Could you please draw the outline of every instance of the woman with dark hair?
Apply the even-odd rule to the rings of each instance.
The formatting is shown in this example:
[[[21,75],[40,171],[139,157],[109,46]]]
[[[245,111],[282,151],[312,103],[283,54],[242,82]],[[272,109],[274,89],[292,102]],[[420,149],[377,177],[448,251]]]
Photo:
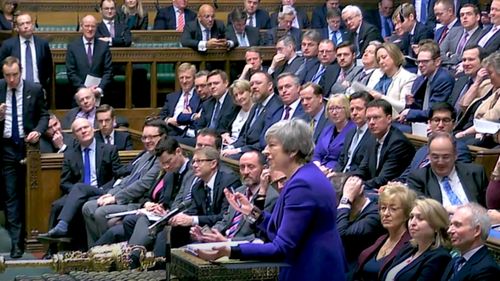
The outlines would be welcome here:
[[[18,0],[2,0],[0,8],[1,8],[0,15],[0,30],[12,30],[13,28],[13,23],[15,19],[15,15],[17,8],[18,4]]]
[[[226,189],[225,194],[232,206],[246,216],[249,221],[266,234],[270,242],[263,244],[244,243],[234,247],[222,246],[210,250],[198,250],[197,253],[200,258],[207,260],[215,260],[224,256],[240,260],[253,259],[261,259],[284,262],[290,266],[280,268],[279,280],[345,280],[346,263],[344,257],[343,247],[336,226],[336,194],[329,181],[314,163],[309,163],[313,149],[312,134],[308,124],[301,120],[293,119],[280,121],[269,128],[265,135],[267,145],[264,151],[271,169],[282,171],[288,179],[277,201],[272,213],[263,212],[258,208],[248,202],[244,194],[238,193],[232,194]],[[236,203],[237,199],[241,205]]]

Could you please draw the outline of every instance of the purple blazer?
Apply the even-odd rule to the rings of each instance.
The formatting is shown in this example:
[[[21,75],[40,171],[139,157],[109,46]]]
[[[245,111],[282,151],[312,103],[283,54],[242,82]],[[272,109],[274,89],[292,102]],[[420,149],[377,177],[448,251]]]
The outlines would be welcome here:
[[[336,225],[336,195],[334,189],[329,181],[314,163],[308,163],[299,168],[291,178],[286,183],[279,197],[271,214],[264,212],[264,220],[257,226],[266,233],[271,242],[263,244],[242,244],[237,247],[233,247],[231,258],[250,259],[260,259],[282,261],[291,266],[280,268],[279,280],[328,280],[332,281],[345,280],[346,264],[343,247]]]
[[[321,165],[325,166],[331,169],[334,169],[337,163],[339,157],[342,151],[344,145],[344,141],[347,134],[350,130],[356,127],[354,122],[351,120],[349,120],[345,127],[339,132],[337,136],[333,138],[333,134],[335,126],[334,125],[330,125],[324,129],[317,142],[313,155],[313,161],[319,161]]]

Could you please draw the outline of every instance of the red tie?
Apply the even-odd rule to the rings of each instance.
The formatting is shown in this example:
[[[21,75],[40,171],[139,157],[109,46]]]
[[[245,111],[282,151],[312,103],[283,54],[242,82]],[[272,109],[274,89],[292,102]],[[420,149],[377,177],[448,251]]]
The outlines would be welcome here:
[[[180,10],[178,11],[177,22],[177,27],[176,31],[181,32],[183,31],[185,23],[183,13],[184,12]]]
[[[448,27],[446,26],[445,26],[441,35],[439,39],[438,43],[441,44],[443,40],[444,40],[447,35],[448,31]]]

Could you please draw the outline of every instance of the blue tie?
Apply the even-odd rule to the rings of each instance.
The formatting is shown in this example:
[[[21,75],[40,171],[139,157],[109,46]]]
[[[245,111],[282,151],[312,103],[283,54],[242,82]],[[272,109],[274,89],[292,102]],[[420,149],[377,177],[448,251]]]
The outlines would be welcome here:
[[[16,90],[14,87],[12,90],[12,97],[11,101],[12,111],[12,116],[11,137],[14,142],[14,143],[18,144],[20,141],[19,129],[18,120],[17,107]]]
[[[25,80],[32,82],[34,82],[33,65],[32,52],[31,54],[30,41],[28,40],[25,41],[26,46],[25,61],[26,66],[25,64],[26,73]]]
[[[427,4],[428,6],[427,0],[421,0],[421,5],[420,18],[420,22],[425,23],[427,20]]]
[[[91,183],[91,177],[90,158],[90,148],[85,148],[84,151],[84,184],[86,184],[90,185]]]
[[[453,206],[460,205],[463,203],[461,201],[452,189],[451,185],[449,180],[450,180],[448,176],[444,176],[446,177],[443,177],[442,182],[443,187],[450,201],[450,202]]]
[[[455,276],[459,270],[462,265],[466,262],[466,259],[463,257],[455,257],[452,259],[453,267],[453,271],[449,279],[447,280],[453,280]]]
[[[214,112],[210,124],[209,128],[213,128],[212,129],[217,127],[219,117],[220,105],[219,101],[216,101]]]

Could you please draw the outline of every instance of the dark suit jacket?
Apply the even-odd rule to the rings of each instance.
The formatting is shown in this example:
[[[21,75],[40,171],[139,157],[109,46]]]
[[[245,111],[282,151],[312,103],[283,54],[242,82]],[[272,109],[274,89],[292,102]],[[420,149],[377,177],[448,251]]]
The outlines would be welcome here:
[[[335,83],[337,82],[341,69],[339,65],[336,60],[333,63],[328,66],[327,67],[323,76],[319,83],[322,87],[324,91],[325,97],[327,97],[331,94],[330,90]]]
[[[325,113],[327,109],[325,104],[323,114],[320,115],[320,119],[319,120],[315,126],[313,134],[313,139],[314,143],[317,143],[319,138],[322,134],[325,129],[330,123]],[[312,117],[306,114],[303,118],[306,122],[310,123],[312,119]]]
[[[212,193],[211,208],[210,212],[207,212],[206,200],[206,196],[204,184],[201,180],[193,187],[192,194],[192,203],[190,208],[186,212],[186,214],[198,216],[200,226],[208,225],[209,226],[213,226],[217,221],[221,220],[229,205],[223,191],[224,188],[229,188],[231,187],[236,188],[241,185],[237,175],[223,171],[218,169],[213,188]]]
[[[49,115],[47,109],[43,91],[41,86],[31,82],[23,81],[24,84],[23,89],[23,123],[24,135],[27,136],[31,131],[36,131],[43,135],[48,125]],[[6,101],[7,84],[3,78],[0,82],[0,104],[5,103]],[[1,136],[3,136],[5,120],[0,121],[0,128]]]
[[[260,137],[260,144],[261,148],[266,146],[265,135],[266,131],[274,124],[281,120],[284,111],[285,106],[282,104],[281,106],[276,109],[272,114],[270,111],[270,114],[266,116],[266,120],[264,122],[264,126],[261,132]],[[290,118],[304,118],[305,113],[300,102],[299,103],[293,114]]]
[[[447,265],[451,259],[451,257],[448,250],[442,247],[434,249],[428,249],[423,253],[404,267],[402,270],[397,273],[394,280],[402,281],[425,280],[433,281],[434,280],[439,281]],[[417,248],[409,244],[406,248],[402,249],[395,259],[393,261],[390,267],[386,269],[384,276],[379,280],[385,280],[388,272],[392,268],[408,259],[417,252]]]
[[[40,137],[39,144],[40,152],[43,153],[56,153],[60,150],[54,146],[52,141],[53,140],[45,136],[45,134],[41,134],[43,135]],[[63,143],[67,146],[66,149],[74,145],[75,141],[76,141],[71,134],[62,132],[64,133],[62,133],[64,141],[63,139]]]
[[[302,84],[311,80],[314,75],[319,68],[320,63],[317,57],[313,57],[311,58],[307,58],[307,60],[304,68],[300,73],[296,73],[299,78]],[[305,56],[304,59],[306,59]],[[309,80],[306,79],[309,78]]]
[[[188,174],[192,174],[191,163],[192,162],[188,162],[186,168],[183,173],[171,172],[166,173],[162,171],[158,176],[159,180],[153,184],[145,198],[152,199],[149,201],[161,203],[166,210],[172,209],[173,203],[177,195],[180,194],[181,188],[185,178]],[[156,185],[162,180],[163,182],[163,187],[155,198],[153,198],[153,192]],[[148,200],[142,200],[142,205]]]
[[[221,134],[225,132],[229,132],[231,127],[232,122],[239,111],[240,107],[235,105],[231,96],[227,93],[219,112],[219,116],[216,128],[215,128],[217,132]],[[216,102],[215,98],[210,98],[202,104],[202,111],[200,119],[196,121],[196,128],[201,129],[209,126],[211,122],[212,116],[215,109]]]
[[[283,105],[278,95],[273,94],[273,96],[262,110],[257,118],[254,123],[250,126],[251,121],[254,117],[256,113],[256,106],[254,105],[251,110],[249,116],[242,129],[238,138],[233,145],[236,148],[240,148],[242,154],[251,150],[261,151],[265,148],[260,145],[260,137],[262,133],[263,129],[265,125],[265,120],[273,113],[283,106]]]
[[[301,48],[302,33],[301,30],[291,26],[290,31],[286,32],[282,29],[278,29],[277,27],[273,27],[267,31],[265,35],[264,44],[266,46],[275,46],[279,38],[280,38],[285,35],[289,35],[293,37],[295,41],[296,50],[300,50]]]
[[[164,119],[168,117],[172,117],[174,114],[175,108],[180,98],[182,97],[183,93],[182,91],[179,91],[168,94],[166,97],[165,102],[159,114],[162,119]],[[191,108],[192,112],[197,112],[197,110],[201,104],[201,100],[195,90],[190,100],[189,101],[189,107]]]
[[[361,177],[365,182],[366,189],[375,189],[398,177],[410,163],[415,153],[415,149],[409,140],[405,137],[401,131],[393,126],[391,126],[383,144],[380,155],[380,160],[378,169],[376,168],[377,158],[377,152],[376,150],[377,142],[375,138],[371,138],[368,147],[366,154],[357,170],[352,173]]]
[[[112,79],[112,64],[111,53],[108,44],[94,38],[94,46],[92,64],[88,64],[86,46],[84,46],[82,37],[78,37],[68,45],[66,56],[66,67],[68,78],[75,91],[79,88],[84,87],[84,83],[87,75],[90,75],[102,78],[101,83],[97,86],[105,92],[107,88],[110,84]]]
[[[380,219],[377,201],[371,200],[369,204],[352,220],[350,219],[351,209],[349,208],[339,208],[337,211],[337,228],[342,239],[347,260],[350,263],[355,262],[362,251],[372,245],[378,237],[386,232],[380,223]]]
[[[330,39],[331,41],[331,36],[330,36],[328,27],[324,27],[326,28],[317,29],[320,34],[322,40],[325,39]],[[338,31],[341,33],[342,37],[342,43],[343,41],[347,41],[349,40],[349,36],[347,32],[344,28],[340,27]],[[340,41],[339,45],[341,43]]]
[[[485,207],[485,199],[486,189],[488,182],[484,168],[476,164],[470,163],[464,163],[456,162],[455,167],[456,171],[468,200],[472,202],[477,202]],[[427,167],[413,171],[409,176],[407,182],[409,187],[410,187],[422,195],[432,198],[442,203],[442,198],[440,186],[437,178],[429,165]]]
[[[433,39],[434,37],[434,33],[432,29],[425,25],[419,22],[417,22],[415,27],[414,34],[412,35],[408,34],[410,33],[405,33],[402,38],[401,43],[397,44],[401,49],[404,55],[407,55],[411,57],[416,57],[416,56],[411,47],[411,45],[416,44],[418,44],[421,40],[426,39]]]
[[[198,51],[198,45],[201,40],[202,42],[203,36],[198,19],[190,22],[186,23],[184,30],[181,36],[181,43],[183,47],[187,47],[191,48],[196,51]],[[210,31],[211,38],[226,38],[226,30],[223,22],[216,19]],[[237,47],[239,41],[236,41],[234,47]]]
[[[427,7],[427,11],[428,19],[427,23],[430,27],[434,27],[436,23],[436,18],[434,12],[434,6],[436,2],[436,0],[429,0],[429,4]],[[456,10],[456,15],[458,19],[460,15],[459,16],[460,8],[464,5],[469,3],[479,7],[479,1],[477,0],[458,0],[458,7]],[[412,1],[412,3],[415,7],[415,1]]]
[[[454,271],[453,268],[453,259],[447,266],[441,279],[443,281],[492,281],[497,280],[500,273],[500,270],[498,265],[494,258],[490,255],[487,246],[483,246],[469,259],[455,275],[453,279],[449,279]]]
[[[121,8],[121,6],[117,11],[117,15],[116,17],[118,21],[128,26],[130,30],[147,30],[148,28],[148,15],[147,11],[144,11],[144,17],[140,18],[142,17],[136,16],[132,21],[132,16],[124,14]]]
[[[451,94],[455,82],[453,76],[450,75],[448,71],[441,67],[440,66],[430,83],[430,87],[429,108],[431,108],[434,103],[441,102],[446,102]],[[422,109],[427,85],[427,79],[422,76],[418,76],[413,83],[411,91],[415,100],[413,104],[410,107],[406,120],[412,122],[424,122],[428,120],[429,109]]]
[[[359,142],[357,146],[352,155],[352,160],[350,164],[350,169],[346,172],[357,170],[363,159],[365,155],[368,148],[368,145],[372,143],[373,136],[368,129],[367,130]],[[349,149],[350,146],[357,128],[355,128],[350,130],[347,134],[345,138],[345,144],[341,153],[338,160],[335,170],[338,172],[342,172],[348,163]]]
[[[306,12],[302,9],[298,7],[294,7],[299,26],[299,29],[305,29],[309,28],[310,23]],[[278,14],[279,12],[275,12],[271,14],[270,18],[270,22],[271,28],[278,26]],[[281,10],[282,8],[280,4],[280,12]]]
[[[255,13],[255,17],[256,21],[255,24],[255,28],[260,29],[269,29],[271,28],[270,21],[269,13],[265,10],[261,9],[257,9]],[[227,21],[226,21],[228,25],[232,25],[232,22],[228,13]]]
[[[444,30],[445,26],[441,26],[441,27],[435,30],[434,36],[434,40],[435,42],[439,42],[439,41],[443,35]],[[454,22],[456,23],[451,27],[457,27],[461,26],[460,19],[457,19],[458,20]],[[449,29],[447,34],[443,39],[443,40],[449,35],[449,31],[450,31]]]
[[[12,30],[13,28],[13,26],[12,21],[6,19],[2,11],[0,9],[0,30]]]
[[[497,31],[494,36],[491,37],[486,43],[483,48],[484,48],[486,54],[488,55],[500,49],[500,31]],[[483,34],[480,36],[482,37],[491,30],[492,26],[484,30]]]
[[[61,121],[61,125],[62,129],[71,129],[71,126],[73,122],[76,118],[77,114],[79,113],[80,109],[79,107],[74,107],[67,112]],[[94,121],[94,128],[97,129],[98,127],[98,122]]]
[[[359,57],[363,56],[364,51],[370,42],[376,40],[383,43],[383,39],[381,38],[380,31],[373,25],[365,21],[363,21],[360,28],[358,37],[359,49],[360,47],[359,53]],[[349,31],[348,32],[349,41],[354,42],[355,36],[355,32]]]
[[[115,147],[113,146],[102,143],[96,143],[96,150],[95,159],[97,182],[99,187],[105,186],[106,184],[110,182],[119,174],[119,170],[122,166],[119,159],[118,153]],[[81,147],[79,144],[72,147],[68,147],[64,154],[64,158],[61,171],[60,189],[66,194],[69,193],[74,184],[83,182],[84,172],[83,173],[84,166],[82,156]]]
[[[311,24],[310,28],[317,29],[323,28],[327,28],[328,24],[326,20],[328,10],[325,3],[323,5],[315,7],[312,13]]]
[[[276,68],[272,74],[273,79],[276,81],[278,76],[282,73],[289,72],[297,75],[297,73],[301,66],[304,62],[304,57],[300,56],[296,56],[289,64],[286,62],[282,65]],[[305,67],[303,69],[305,72]]]
[[[117,149],[118,151],[127,150],[133,150],[133,147],[130,135],[127,131],[122,131],[114,130],[114,145]],[[101,143],[105,142],[102,134],[100,131],[95,133],[95,137],[97,142]]]
[[[447,102],[451,105],[455,107],[456,104],[458,100],[460,94],[463,90],[466,85],[470,81],[472,81],[470,77],[465,75],[461,75],[455,79],[455,82],[452,91],[451,95],[449,97]]]
[[[116,18],[113,23],[114,25],[115,35],[112,39],[112,43],[111,47],[129,47],[132,42],[132,36],[129,27],[124,23],[120,23]],[[102,22],[98,24],[95,37],[97,38],[106,37],[112,37],[105,23]]]
[[[38,71],[40,83],[46,91],[50,91],[51,81],[53,70],[52,55],[49,46],[48,41],[44,39],[34,35],[30,43],[31,45],[34,41],[36,52],[36,60]],[[14,36],[4,41],[1,46],[0,53],[0,61],[3,61],[6,57],[11,56],[18,57],[21,61],[21,51],[20,40],[19,36]]]
[[[159,9],[155,17],[153,29],[156,30],[175,30],[176,28],[177,14],[176,16],[174,8],[172,5],[167,7]],[[191,10],[186,8],[185,10],[184,8],[185,25],[190,22],[197,19],[196,13]]]
[[[373,9],[368,10],[364,13],[363,14],[363,19],[367,21],[369,23],[375,26],[380,32],[382,35],[383,26],[382,28],[381,16],[378,8]],[[390,32],[391,34],[394,30],[394,26],[390,26],[391,28]],[[392,23],[392,19],[388,18],[391,20]]]
[[[247,26],[245,26],[245,32],[248,42],[250,46],[258,46],[263,45],[263,44],[261,40],[259,29],[253,27]],[[234,29],[232,25],[228,25],[227,28],[226,33],[227,39],[231,40],[236,43],[238,42],[238,38],[237,37]]]

